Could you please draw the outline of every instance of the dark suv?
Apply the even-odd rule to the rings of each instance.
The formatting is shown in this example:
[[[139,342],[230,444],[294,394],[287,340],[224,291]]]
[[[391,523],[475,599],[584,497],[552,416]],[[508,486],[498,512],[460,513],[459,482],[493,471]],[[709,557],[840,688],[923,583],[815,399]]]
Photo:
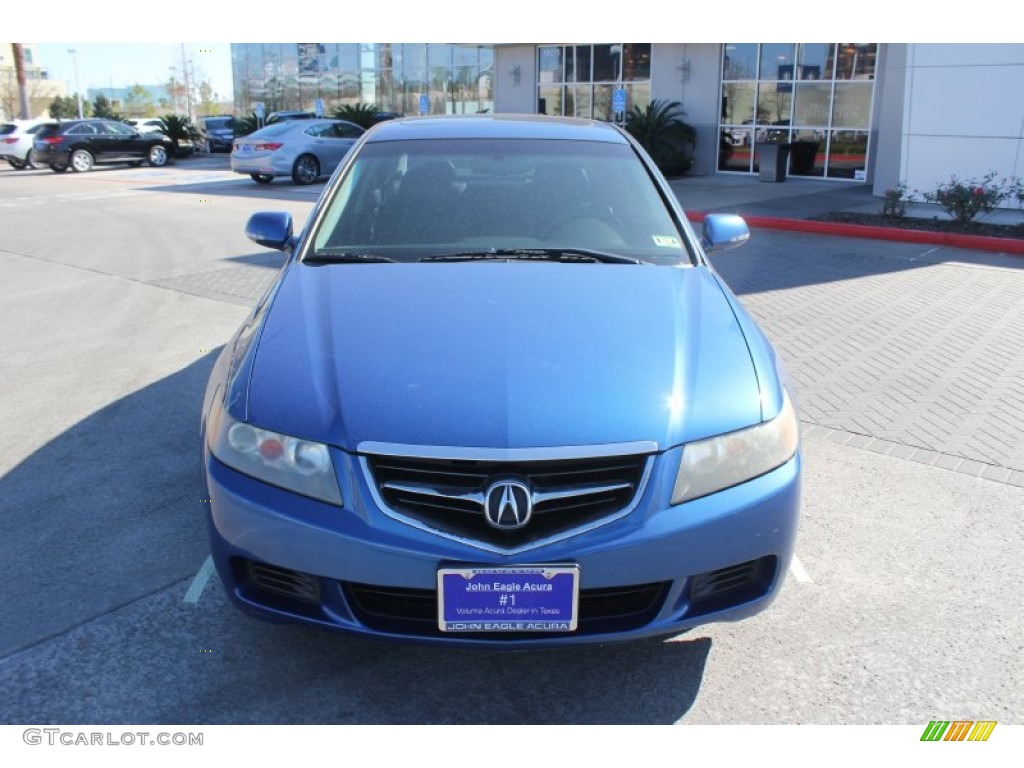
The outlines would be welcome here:
[[[90,171],[95,164],[123,163],[136,167],[144,162],[159,168],[169,163],[174,151],[172,140],[160,133],[140,133],[129,126],[114,120],[86,119],[63,121],[57,124],[44,126],[35,136],[32,152],[32,160],[38,165],[47,165],[55,172],[65,172],[69,167],[78,172]]]
[[[206,149],[210,153],[220,150],[231,152],[234,135],[234,118],[227,115],[211,116],[201,119],[201,128]]]

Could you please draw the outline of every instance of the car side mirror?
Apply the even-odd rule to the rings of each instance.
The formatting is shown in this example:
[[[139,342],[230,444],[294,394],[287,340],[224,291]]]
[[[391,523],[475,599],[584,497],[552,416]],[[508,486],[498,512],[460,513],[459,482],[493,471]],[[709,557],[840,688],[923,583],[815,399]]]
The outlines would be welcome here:
[[[702,244],[706,251],[727,250],[744,244],[750,237],[749,229],[744,219],[738,215],[730,214],[709,214],[704,218],[702,230]]]
[[[251,240],[264,247],[290,252],[292,244],[293,228],[292,218],[290,214],[285,212],[264,212],[253,213],[247,223],[245,230],[246,236]]]

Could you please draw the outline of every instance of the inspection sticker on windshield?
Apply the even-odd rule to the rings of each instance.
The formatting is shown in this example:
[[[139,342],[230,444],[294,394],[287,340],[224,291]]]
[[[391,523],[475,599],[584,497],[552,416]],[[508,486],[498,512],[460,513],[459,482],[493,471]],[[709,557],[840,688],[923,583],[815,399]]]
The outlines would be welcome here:
[[[444,632],[571,632],[577,629],[579,570],[578,566],[537,566],[500,568],[448,568],[437,571],[439,629]]]
[[[674,236],[667,236],[653,235],[652,238],[656,246],[660,247],[675,248],[681,248],[682,244],[678,238]]]

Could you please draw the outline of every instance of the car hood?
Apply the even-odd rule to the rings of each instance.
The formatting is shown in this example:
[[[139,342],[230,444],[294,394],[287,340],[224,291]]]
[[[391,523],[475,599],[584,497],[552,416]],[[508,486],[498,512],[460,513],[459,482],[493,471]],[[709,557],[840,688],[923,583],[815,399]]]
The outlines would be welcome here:
[[[266,317],[252,367],[245,418],[258,426],[354,451],[365,441],[414,445],[507,448],[591,445],[640,441],[655,441],[660,449],[757,423],[761,418],[758,381],[744,337],[719,284],[708,269],[650,266],[505,262],[290,265]]]

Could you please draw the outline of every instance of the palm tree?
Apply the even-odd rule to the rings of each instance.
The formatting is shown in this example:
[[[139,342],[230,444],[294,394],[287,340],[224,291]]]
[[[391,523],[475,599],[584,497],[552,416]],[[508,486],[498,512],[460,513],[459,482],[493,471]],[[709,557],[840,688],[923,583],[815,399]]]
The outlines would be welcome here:
[[[680,102],[655,99],[643,110],[636,106],[627,114],[625,128],[643,147],[662,171],[668,175],[680,175],[691,167],[696,138],[696,130],[681,119],[685,115]]]
[[[162,126],[162,131],[174,144],[176,158],[190,153],[194,150],[194,144],[199,138],[199,133],[189,117],[173,114],[166,114],[159,118]]]
[[[378,108],[375,104],[368,104],[360,102],[355,104],[343,104],[333,111],[333,118],[348,121],[367,129],[371,127],[379,121],[377,118]]]

